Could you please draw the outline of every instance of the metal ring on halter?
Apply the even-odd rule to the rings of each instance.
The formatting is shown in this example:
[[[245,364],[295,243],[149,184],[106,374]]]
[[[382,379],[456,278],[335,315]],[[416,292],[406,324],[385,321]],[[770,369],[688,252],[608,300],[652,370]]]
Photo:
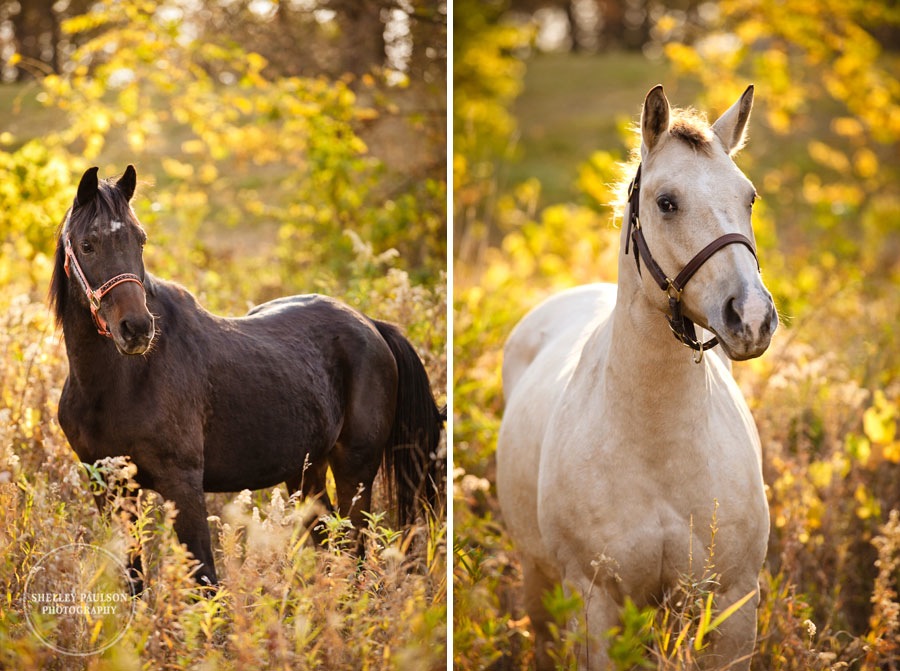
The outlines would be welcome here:
[[[682,293],[685,287],[678,288],[675,284],[673,280],[667,277],[666,280],[667,285],[666,292],[669,298],[677,302],[680,302]]]

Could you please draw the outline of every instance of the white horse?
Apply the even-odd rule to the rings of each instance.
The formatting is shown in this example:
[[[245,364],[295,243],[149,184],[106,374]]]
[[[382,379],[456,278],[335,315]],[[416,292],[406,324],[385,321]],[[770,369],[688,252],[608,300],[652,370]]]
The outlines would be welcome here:
[[[618,285],[594,284],[556,294],[528,314],[514,329],[504,349],[503,384],[507,403],[497,448],[497,484],[504,521],[522,556],[526,608],[535,631],[536,666],[540,669],[553,668],[547,652],[548,632],[542,597],[557,582],[582,595],[590,639],[578,656],[581,669],[606,669],[609,663],[603,634],[616,624],[626,595],[639,606],[657,604],[682,578],[701,574],[716,517],[714,569],[719,578],[715,606],[721,610],[753,593],[717,630],[700,663],[703,668],[747,669],[755,643],[758,576],[766,552],[769,518],[761,471],[761,450],[755,423],[732,376],[730,361],[757,357],[765,351],[778,322],[772,298],[760,279],[750,217],[756,190],[730,158],[742,145],[753,98],[753,86],[711,126],[693,115],[670,108],[661,86],[648,92],[641,117],[640,169],[625,211]],[[716,341],[702,342],[695,336],[694,323],[716,335],[724,354],[702,356]]]

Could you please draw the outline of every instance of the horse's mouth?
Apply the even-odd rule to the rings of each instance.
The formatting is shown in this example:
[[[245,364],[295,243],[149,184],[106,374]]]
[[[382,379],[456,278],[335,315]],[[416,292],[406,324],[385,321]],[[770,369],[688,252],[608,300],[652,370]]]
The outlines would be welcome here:
[[[758,357],[767,349],[767,345],[758,350],[756,349],[745,349],[737,350],[730,347],[725,340],[719,337],[719,342],[728,358],[734,361],[743,361]]]
[[[125,338],[113,336],[114,344],[120,354],[130,356],[141,356],[147,354],[152,348],[155,335],[155,331],[147,335],[125,339]]]
[[[117,348],[120,354],[128,356],[141,356],[146,354],[151,350],[151,345],[141,346],[122,347],[117,344]]]
[[[759,357],[768,349],[771,341],[771,331],[754,338],[743,332],[737,334],[730,332],[727,328],[718,330],[710,327],[705,327],[715,334],[721,347],[730,360],[737,361],[743,361]]]

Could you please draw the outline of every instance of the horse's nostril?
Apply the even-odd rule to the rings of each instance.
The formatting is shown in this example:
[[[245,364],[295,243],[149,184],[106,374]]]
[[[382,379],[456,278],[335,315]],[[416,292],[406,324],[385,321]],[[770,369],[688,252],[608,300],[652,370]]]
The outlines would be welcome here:
[[[735,298],[730,298],[725,305],[723,313],[725,325],[732,330],[736,330],[740,329],[743,323],[742,317],[735,307]]]
[[[135,339],[143,337],[151,337],[154,331],[154,321],[152,317],[147,318],[131,319],[126,318],[120,321],[120,333],[123,338],[127,340]]]

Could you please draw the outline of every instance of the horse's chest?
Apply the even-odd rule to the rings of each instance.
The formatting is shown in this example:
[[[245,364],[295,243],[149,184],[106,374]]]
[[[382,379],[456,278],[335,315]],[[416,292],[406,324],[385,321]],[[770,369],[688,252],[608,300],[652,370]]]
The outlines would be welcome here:
[[[58,416],[61,428],[81,461],[89,463],[108,456],[131,455],[142,445],[158,441],[171,433],[179,431],[180,422],[177,416],[171,413],[167,419],[161,415],[164,405],[149,395],[141,395],[115,388],[109,391],[86,390],[68,378],[60,398]],[[178,406],[184,408],[186,404]]]
[[[760,562],[764,553],[768,517],[754,438],[740,423],[731,422],[725,431],[714,421],[665,428],[658,426],[642,433],[622,430],[622,425],[599,412],[595,424],[571,421],[562,413],[550,432],[554,443],[545,445],[541,463],[538,515],[541,533],[568,577],[575,571],[590,579],[596,571],[617,576],[622,593],[651,600],[688,574],[701,575],[712,546],[719,571]]]
[[[60,425],[70,444],[82,462],[90,463],[106,456],[112,456],[102,446],[107,443],[105,439],[106,429],[101,398],[89,398],[77,391],[70,380],[67,380],[60,398],[58,416]]]

